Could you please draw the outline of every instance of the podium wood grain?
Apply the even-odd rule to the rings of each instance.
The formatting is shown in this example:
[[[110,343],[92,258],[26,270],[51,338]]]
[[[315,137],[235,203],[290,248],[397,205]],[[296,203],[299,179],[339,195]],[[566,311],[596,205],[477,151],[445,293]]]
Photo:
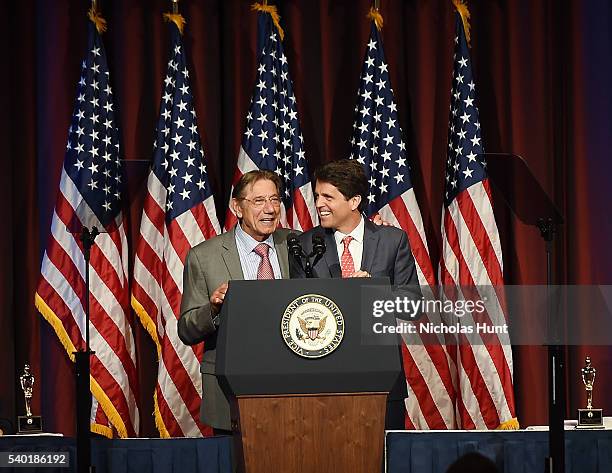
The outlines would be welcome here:
[[[381,471],[383,450],[384,432],[387,393],[356,393],[347,394],[256,396],[239,396],[233,406],[233,413],[239,470],[244,473],[283,473],[288,472],[311,473],[373,473]]]

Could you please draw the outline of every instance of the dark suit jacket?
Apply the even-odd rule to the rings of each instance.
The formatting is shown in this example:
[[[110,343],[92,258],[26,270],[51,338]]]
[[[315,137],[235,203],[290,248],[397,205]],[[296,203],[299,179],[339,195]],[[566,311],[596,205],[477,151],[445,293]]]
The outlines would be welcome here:
[[[210,305],[210,295],[215,289],[228,280],[240,280],[244,279],[237,247],[235,241],[235,229],[193,247],[188,253],[184,269],[183,292],[180,317],[178,323],[178,335],[182,342],[190,346],[205,341],[205,349],[200,369],[202,376],[202,388],[201,421],[217,429],[231,430],[229,404],[218,383],[215,374],[217,328],[213,322]],[[274,232],[273,237],[282,277],[288,279],[289,273],[286,239],[289,230],[280,229]]]
[[[365,219],[362,261],[360,269],[366,271],[373,277],[388,277],[391,284],[418,286],[419,282],[414,259],[411,252],[406,233],[402,230],[392,226],[378,226]],[[326,247],[326,251],[323,257],[313,268],[313,276],[320,278],[340,278],[342,274],[333,230],[318,226],[302,234],[298,237],[304,251],[308,254],[312,251],[312,236],[317,233],[324,236]],[[405,410],[404,400],[407,395],[405,378],[400,378],[390,392],[388,398],[385,425],[386,429],[403,429]],[[304,278],[305,274],[293,257],[289,257],[291,278]]]
[[[389,277],[391,284],[400,285],[418,285],[418,278],[414,259],[411,252],[406,233],[402,230],[392,226],[378,226],[365,218],[362,261],[360,269],[366,271],[373,277]],[[312,234],[320,234],[324,236],[326,247],[326,251],[323,257],[313,268],[313,277],[324,278],[340,278],[342,273],[333,230],[318,226],[298,236],[304,252],[308,253],[312,252]],[[306,275],[293,258],[290,258],[290,272],[292,278],[302,278]]]

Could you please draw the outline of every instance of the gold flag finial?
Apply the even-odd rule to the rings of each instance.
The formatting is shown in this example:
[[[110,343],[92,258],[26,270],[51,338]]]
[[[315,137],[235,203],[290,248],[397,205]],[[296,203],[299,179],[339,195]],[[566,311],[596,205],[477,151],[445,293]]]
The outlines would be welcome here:
[[[93,0],[90,10],[88,12],[88,17],[94,24],[99,34],[105,32],[107,28],[106,21],[101,15],[97,8],[97,4],[96,0]]]
[[[251,9],[254,11],[259,11],[267,13],[271,15],[272,20],[278,31],[281,40],[285,39],[284,38],[284,32],[280,25],[280,17],[277,10],[276,6],[272,5],[268,5],[267,0],[263,3],[256,3],[252,4]]]
[[[181,35],[183,34],[184,26],[186,22],[186,21],[182,15],[178,13],[165,13],[164,12],[163,17],[166,21],[175,23]]]
[[[178,0],[171,0],[172,4],[172,13],[164,13],[163,16],[164,20],[166,21],[175,23],[181,35],[183,34],[184,26],[186,23],[186,21],[182,15],[178,11]]]
[[[373,21],[379,31],[382,30],[383,26],[383,18],[381,14],[377,5],[372,7],[371,7],[367,15],[367,18]]]
[[[470,23],[469,25],[470,14],[465,0],[452,0],[452,2],[461,17],[468,46],[472,46],[470,44],[471,39],[470,32]]]

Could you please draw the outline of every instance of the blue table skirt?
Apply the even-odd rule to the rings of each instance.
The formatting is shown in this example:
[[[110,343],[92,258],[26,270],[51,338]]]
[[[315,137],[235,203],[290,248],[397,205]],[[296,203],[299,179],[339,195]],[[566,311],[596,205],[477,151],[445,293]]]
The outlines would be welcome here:
[[[543,473],[545,458],[548,454],[548,431],[494,431],[474,432],[457,431],[453,432],[430,432],[426,433],[404,432],[387,432],[385,449],[387,473],[444,473],[450,464],[465,453],[476,451],[488,457],[495,462],[500,472],[507,473]],[[612,430],[592,430],[584,431],[567,430],[565,434],[566,456],[566,473],[612,473]]]
[[[463,454],[472,451],[480,452],[493,460],[502,473],[541,473],[548,450],[548,433],[541,431],[460,432],[389,432],[386,436],[386,468],[389,473],[444,473],[450,464]],[[231,437],[216,437],[204,439],[146,439],[112,440],[97,438],[92,441],[92,461],[98,473],[159,473],[182,472],[231,473]],[[612,430],[594,431],[566,431],[566,473],[612,473]],[[6,437],[0,437],[0,451],[22,452],[27,451],[70,451],[71,468],[52,468],[36,469],[14,468],[15,473],[24,473],[28,471],[68,473],[76,471],[76,452],[74,439],[63,437]],[[1,473],[9,472],[14,469],[3,468]]]
[[[231,473],[231,437],[214,437],[210,438],[149,439],[112,439],[97,438],[92,440],[92,462],[96,468],[96,473],[163,473],[182,472],[215,473]],[[50,436],[0,436],[0,451],[23,452],[70,451],[70,468],[2,468],[0,473],[35,471],[39,473],[67,473],[76,471],[76,450],[74,438]]]

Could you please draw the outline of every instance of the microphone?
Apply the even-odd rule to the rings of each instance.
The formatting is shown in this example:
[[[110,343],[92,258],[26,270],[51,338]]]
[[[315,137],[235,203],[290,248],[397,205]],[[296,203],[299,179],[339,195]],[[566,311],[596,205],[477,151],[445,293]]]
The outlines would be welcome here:
[[[287,242],[288,252],[294,256],[299,261],[301,261],[301,257],[303,252],[301,245],[296,234],[292,232],[287,235]]]
[[[312,242],[313,254],[318,258],[322,257],[326,251],[326,247],[324,237],[320,234],[313,234],[312,238]]]
[[[324,255],[326,251],[326,247],[324,238],[321,234],[317,233],[318,234],[313,234],[312,239],[312,246],[313,252],[309,255],[310,257],[314,256],[314,261],[313,259],[312,266],[314,267]]]
[[[306,257],[296,234],[292,232],[287,235],[287,241],[288,253],[293,256],[294,259],[301,270],[305,272],[306,276],[309,277],[309,262],[307,257],[306,260],[306,269],[304,265],[302,258]]]

